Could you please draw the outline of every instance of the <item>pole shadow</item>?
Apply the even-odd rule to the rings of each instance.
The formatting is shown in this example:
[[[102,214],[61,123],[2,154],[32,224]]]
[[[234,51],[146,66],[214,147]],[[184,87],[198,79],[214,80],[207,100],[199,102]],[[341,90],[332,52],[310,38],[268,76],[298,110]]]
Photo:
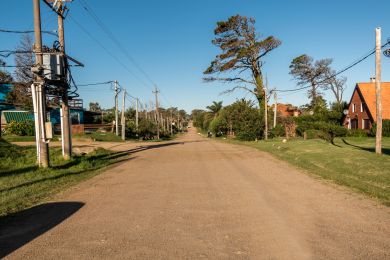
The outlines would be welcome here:
[[[54,202],[52,203],[45,203],[22,211],[8,216],[0,217],[0,259],[4,258],[4,257],[48,231],[58,225],[76,212],[86,204],[79,202]]]
[[[366,147],[363,147],[356,145],[350,143],[344,139],[342,139],[343,143],[349,146],[359,149],[370,152],[375,153],[375,147],[370,148]],[[386,155],[390,155],[390,149],[384,148],[382,148],[382,153]]]

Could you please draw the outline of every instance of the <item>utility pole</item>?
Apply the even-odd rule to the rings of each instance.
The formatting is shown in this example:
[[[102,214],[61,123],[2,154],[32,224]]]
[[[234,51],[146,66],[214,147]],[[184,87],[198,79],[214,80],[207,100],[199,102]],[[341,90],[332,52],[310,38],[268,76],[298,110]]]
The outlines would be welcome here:
[[[121,121],[122,128],[121,129],[122,139],[124,142],[126,138],[125,137],[125,120],[126,122],[125,115],[125,103],[126,93],[126,89],[124,89],[123,94],[122,106]]]
[[[268,79],[266,76],[266,85],[264,91],[264,104],[265,108],[264,113],[264,120],[265,124],[264,135],[265,140],[268,140],[268,104],[267,97],[268,83]]]
[[[115,121],[116,135],[119,136],[119,124],[118,120],[119,122],[118,111],[118,97],[119,91],[118,82],[116,79],[114,82],[115,99]]]
[[[64,76],[66,84],[62,92],[62,102],[61,106],[62,114],[61,126],[62,140],[63,138],[62,145],[62,153],[65,160],[69,160],[72,154],[72,148],[71,129],[70,116],[68,98],[67,70],[67,62],[65,62]],[[58,32],[60,47],[61,56],[63,61],[66,61],[65,50],[64,22],[63,16],[64,10],[62,0],[58,1]]]
[[[276,127],[277,115],[277,92],[278,91],[274,90],[274,120],[273,125],[274,129]]]
[[[173,128],[172,123],[173,125],[173,112],[171,108],[171,112],[170,110],[171,114],[170,121],[170,131],[172,137],[173,134]]]
[[[178,115],[177,113],[177,124],[178,132],[180,132],[180,116],[179,118],[180,114],[179,116],[179,111],[177,111]]]
[[[136,130],[138,130],[139,122],[139,107],[138,109],[139,104],[139,100],[140,99],[136,98]]]
[[[376,29],[376,55],[375,64],[376,70],[375,68],[376,74],[375,86],[376,90],[376,119],[377,123],[376,136],[376,143],[375,150],[377,154],[382,154],[382,105],[381,84],[381,28],[379,27],[377,28]]]
[[[35,104],[34,109],[36,112],[36,117],[37,123],[38,128],[36,132],[38,134],[36,137],[38,145],[38,162],[39,166],[45,168],[49,167],[49,149],[48,144],[46,141],[46,128],[45,130],[46,114],[45,108],[46,104],[46,98],[44,86],[44,78],[42,75],[42,67],[43,63],[42,44],[41,24],[40,9],[40,0],[33,0],[34,18],[34,35],[35,37],[34,50],[36,57],[36,71],[34,83],[35,99]]]
[[[155,94],[156,110],[156,121],[157,119],[156,123],[157,129],[156,128],[157,132],[157,139],[160,139],[159,123],[159,119],[158,102],[158,95],[159,91],[155,85],[155,91],[152,92]]]

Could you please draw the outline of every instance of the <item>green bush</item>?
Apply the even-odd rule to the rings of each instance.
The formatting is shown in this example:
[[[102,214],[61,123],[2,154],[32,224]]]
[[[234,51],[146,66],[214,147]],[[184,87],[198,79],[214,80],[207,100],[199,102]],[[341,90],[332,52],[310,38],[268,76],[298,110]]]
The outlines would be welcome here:
[[[8,124],[6,125],[5,129],[5,133],[7,134],[21,136],[34,136],[35,134],[35,128],[34,121],[32,120],[26,120],[20,122],[12,121]]]
[[[156,136],[156,125],[153,121],[144,119],[146,120],[140,120],[138,130],[139,137],[143,138],[144,139],[151,139],[155,134]]]
[[[383,120],[382,123],[382,136],[385,137],[390,137],[390,120]],[[376,130],[377,126],[375,122],[371,130],[371,133],[374,137],[376,134]]]
[[[352,137],[366,137],[368,136],[368,132],[362,129],[349,129],[347,135],[347,136]]]
[[[306,139],[316,139],[321,138],[322,134],[323,134],[322,131],[319,130],[309,129],[307,130],[306,131]]]
[[[221,117],[217,117],[211,121],[209,127],[210,130],[217,136],[221,136],[225,134],[226,134],[227,128],[227,123],[225,119],[226,118]]]
[[[281,124],[277,124],[275,127],[270,130],[270,137],[278,137],[285,136],[286,132],[285,134],[285,127]]]

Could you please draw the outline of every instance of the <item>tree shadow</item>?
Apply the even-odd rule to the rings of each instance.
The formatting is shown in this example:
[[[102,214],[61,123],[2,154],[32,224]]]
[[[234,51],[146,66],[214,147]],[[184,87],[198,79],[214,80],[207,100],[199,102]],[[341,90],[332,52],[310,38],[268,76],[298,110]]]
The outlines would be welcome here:
[[[356,145],[352,144],[348,142],[344,139],[342,139],[343,143],[349,146],[360,149],[361,150],[367,151],[370,152],[375,153],[375,147],[371,148],[367,147],[363,147]],[[382,148],[382,153],[386,155],[390,155],[390,149],[386,148]]]
[[[53,228],[68,218],[85,205],[83,202],[55,202],[53,203],[47,203],[39,205],[5,217],[0,217],[0,258],[4,257],[31,241],[41,235]]]

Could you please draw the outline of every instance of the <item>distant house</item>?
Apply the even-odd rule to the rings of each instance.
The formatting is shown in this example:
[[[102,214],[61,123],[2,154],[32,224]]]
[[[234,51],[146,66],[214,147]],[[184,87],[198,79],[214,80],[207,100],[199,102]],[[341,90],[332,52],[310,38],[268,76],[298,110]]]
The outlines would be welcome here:
[[[300,115],[301,113],[301,111],[296,107],[290,104],[285,104],[279,103],[281,104],[277,104],[277,115],[283,117],[296,117]]]
[[[375,82],[374,81],[367,83],[358,83],[355,88],[352,95],[351,99],[349,103],[348,112],[344,120],[344,125],[349,129],[359,129],[370,130],[372,126],[376,121],[376,97]],[[390,82],[381,82],[382,98],[382,119],[390,119]]]

